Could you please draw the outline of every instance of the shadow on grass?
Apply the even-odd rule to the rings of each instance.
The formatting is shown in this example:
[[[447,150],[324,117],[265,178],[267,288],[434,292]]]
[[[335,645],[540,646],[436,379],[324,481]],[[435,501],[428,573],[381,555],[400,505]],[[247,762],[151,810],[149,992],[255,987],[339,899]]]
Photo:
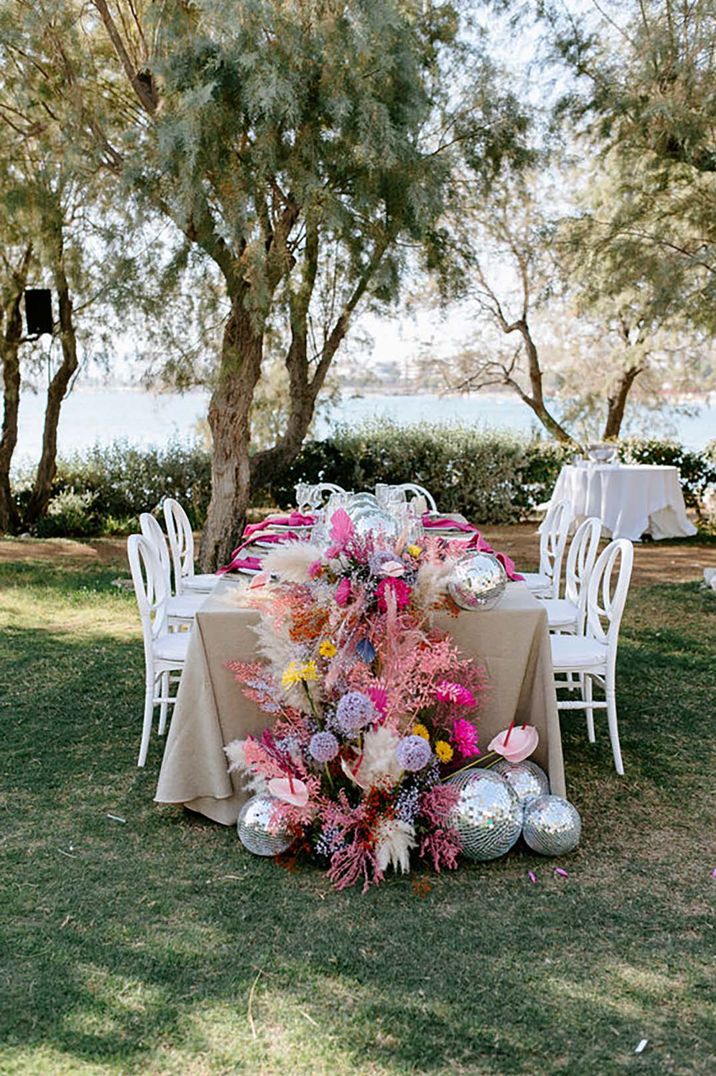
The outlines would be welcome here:
[[[76,641],[53,630],[17,630],[1,644],[4,721],[2,1024],[5,1056],[19,1071],[214,1072],[619,1072],[632,1066],[638,1039],[649,1038],[652,1071],[710,1072],[713,1016],[707,1005],[709,925],[703,845],[709,823],[708,772],[693,773],[714,671],[705,630],[712,612],[693,587],[646,588],[629,609],[619,667],[620,712],[628,780],[615,777],[604,725],[595,746],[587,744],[580,718],[565,721],[565,752],[571,796],[584,814],[584,841],[563,863],[571,878],[556,878],[553,864],[521,850],[494,864],[468,866],[450,876],[396,878],[369,894],[332,892],[320,870],[307,865],[294,872],[244,854],[233,831],[151,803],[161,747],[155,735],[147,772],[134,767],[142,692],[142,647],[108,637]],[[674,835],[663,844],[652,837],[660,828]],[[537,871],[537,886],[527,881],[527,869]]]

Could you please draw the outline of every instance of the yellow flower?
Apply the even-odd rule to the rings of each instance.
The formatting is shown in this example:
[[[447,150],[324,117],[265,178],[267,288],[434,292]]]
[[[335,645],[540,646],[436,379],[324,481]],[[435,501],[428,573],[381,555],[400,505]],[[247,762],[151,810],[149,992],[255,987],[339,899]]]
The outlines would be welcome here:
[[[427,728],[422,724],[418,723],[413,728],[413,734],[423,737],[425,740],[429,741],[429,732]]]
[[[299,666],[296,661],[292,661],[285,670],[282,676],[282,683],[285,688],[289,688],[301,682],[315,681],[319,675],[315,661],[310,661]]]
[[[303,679],[301,671],[296,661],[292,661],[285,670],[282,676],[282,683],[285,688],[288,688],[298,683]]]
[[[300,678],[304,681],[315,681],[318,677],[318,670],[315,661],[311,660],[303,665],[300,670],[301,675]]]
[[[326,639],[321,642],[319,649],[320,656],[329,659],[333,658],[337,652],[337,648],[331,640]]]
[[[449,743],[445,741],[440,740],[435,742],[435,751],[438,758],[441,762],[446,763],[452,759],[453,755],[453,749]]]
[[[408,546],[406,550],[409,555],[414,558],[417,559],[420,555],[422,551],[422,547],[414,544]]]

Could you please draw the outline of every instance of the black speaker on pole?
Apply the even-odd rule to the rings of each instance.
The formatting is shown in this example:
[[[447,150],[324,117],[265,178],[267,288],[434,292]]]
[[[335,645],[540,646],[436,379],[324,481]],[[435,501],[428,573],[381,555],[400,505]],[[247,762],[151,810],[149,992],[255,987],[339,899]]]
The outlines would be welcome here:
[[[53,328],[53,324],[51,290],[47,289],[25,289],[25,307],[27,330],[29,336],[39,336],[46,333],[51,335]]]

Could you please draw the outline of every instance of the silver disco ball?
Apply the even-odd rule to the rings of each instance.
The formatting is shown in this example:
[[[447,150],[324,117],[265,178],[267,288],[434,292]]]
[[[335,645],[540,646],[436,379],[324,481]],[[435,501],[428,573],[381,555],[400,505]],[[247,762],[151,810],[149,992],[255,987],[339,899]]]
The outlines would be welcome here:
[[[512,786],[523,806],[532,799],[549,793],[549,780],[543,770],[536,763],[526,760],[516,763],[503,759],[492,767],[493,772],[498,773]]]
[[[481,552],[469,552],[460,557],[455,564],[453,574],[448,583],[448,592],[459,607],[468,610],[485,610],[493,608],[500,601],[507,584],[507,575],[501,562],[492,554]]]
[[[352,517],[356,531],[360,536],[373,532],[381,532],[389,537],[397,537],[400,531],[400,525],[397,519],[379,509],[365,510],[358,512]]]
[[[273,811],[276,801],[270,794],[262,793],[253,796],[245,803],[240,812],[237,825],[239,838],[248,851],[258,856],[273,856],[284,852],[292,842],[292,838],[283,831],[270,828]]]
[[[505,854],[517,841],[521,833],[523,809],[517,794],[502,777],[487,770],[470,770],[452,777],[449,782],[460,790],[460,798],[449,819],[461,842],[463,854],[470,859],[482,861],[495,859]]]
[[[524,815],[523,835],[527,844],[533,851],[546,856],[555,856],[569,853],[577,847],[581,833],[581,818],[575,807],[564,798],[556,795],[542,795],[525,804]]]

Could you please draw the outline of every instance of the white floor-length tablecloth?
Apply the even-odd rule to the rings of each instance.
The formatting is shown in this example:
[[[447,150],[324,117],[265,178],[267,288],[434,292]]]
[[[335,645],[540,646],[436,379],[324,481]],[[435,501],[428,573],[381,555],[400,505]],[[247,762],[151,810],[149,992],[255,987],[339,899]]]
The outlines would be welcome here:
[[[574,529],[586,518],[595,516],[601,519],[605,529],[614,538],[637,540],[647,532],[655,539],[690,536],[696,533],[696,529],[687,516],[677,468],[669,466],[621,465],[568,465],[562,468],[552,495],[551,503],[566,499],[572,507]]]

